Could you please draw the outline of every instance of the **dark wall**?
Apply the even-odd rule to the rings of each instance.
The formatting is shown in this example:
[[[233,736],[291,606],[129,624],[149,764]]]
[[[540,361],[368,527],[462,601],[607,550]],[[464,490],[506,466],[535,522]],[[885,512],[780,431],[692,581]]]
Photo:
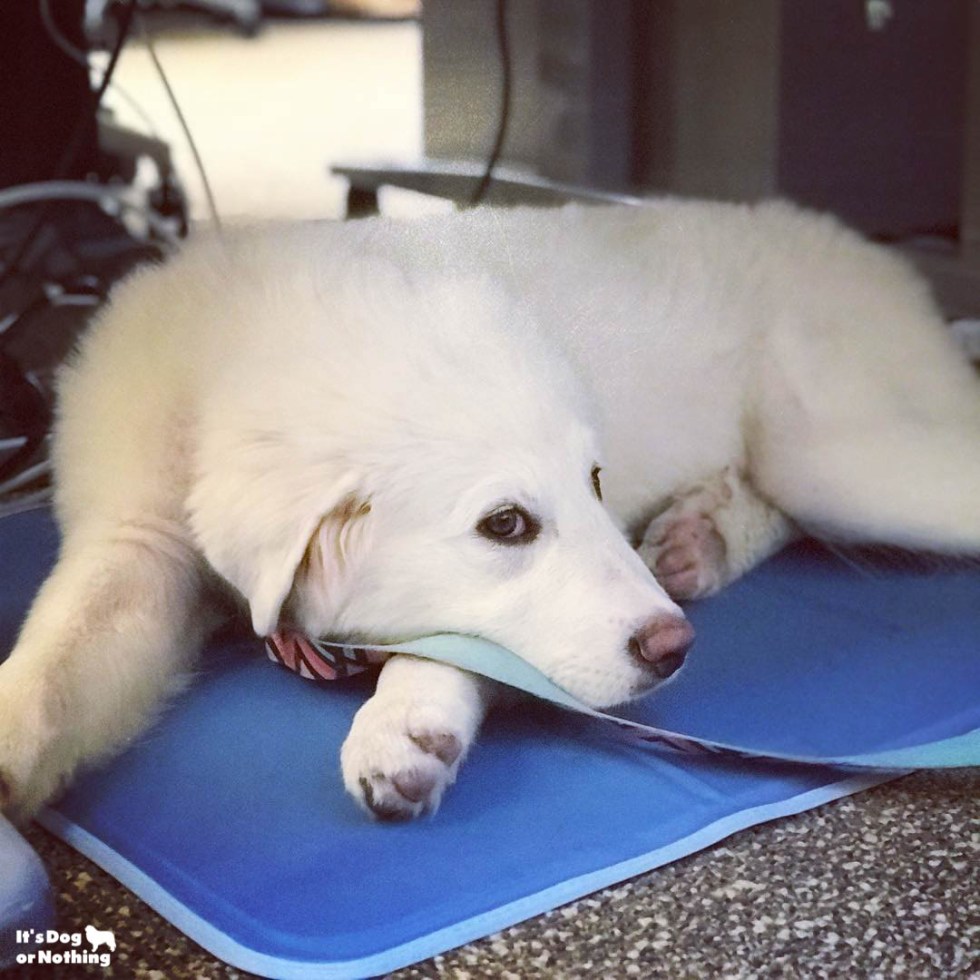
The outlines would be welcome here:
[[[87,71],[58,48],[45,32],[37,0],[0,0],[0,186],[50,179],[56,175],[61,158],[77,126],[81,127],[74,163],[63,177],[81,178],[93,167],[96,154],[96,128]],[[62,31],[77,47],[84,47],[81,31],[84,0],[55,0],[50,6]]]
[[[893,233],[953,229],[959,221],[964,149],[969,27],[968,5],[962,0],[930,0],[926,3],[894,3],[894,16],[878,30],[868,29],[863,4],[847,0],[783,0],[782,9],[779,96],[778,186],[781,192],[813,206],[835,210],[860,227]]]

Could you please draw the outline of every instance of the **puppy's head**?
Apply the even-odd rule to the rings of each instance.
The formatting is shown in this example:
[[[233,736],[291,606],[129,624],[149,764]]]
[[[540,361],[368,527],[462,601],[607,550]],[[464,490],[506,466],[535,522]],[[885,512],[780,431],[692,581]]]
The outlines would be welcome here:
[[[682,616],[635,554],[601,504],[599,447],[587,397],[559,354],[539,336],[523,311],[480,283],[464,288],[428,288],[423,296],[402,294],[397,329],[372,322],[341,337],[357,351],[325,350],[316,384],[304,384],[315,350],[293,369],[287,406],[263,430],[225,423],[201,460],[221,459],[222,467],[205,466],[191,499],[192,521],[210,563],[248,598],[255,630],[264,636],[283,623],[313,635],[355,642],[392,642],[441,631],[478,635],[514,650],[571,693],[594,706],[612,705],[646,691],[678,667],[693,635]]]

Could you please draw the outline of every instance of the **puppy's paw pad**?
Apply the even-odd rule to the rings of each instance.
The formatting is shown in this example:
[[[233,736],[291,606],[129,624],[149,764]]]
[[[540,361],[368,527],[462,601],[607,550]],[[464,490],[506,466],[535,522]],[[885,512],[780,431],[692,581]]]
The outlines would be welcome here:
[[[391,782],[400,795],[412,803],[424,803],[431,795],[436,788],[437,778],[431,773],[424,773],[417,770],[410,770],[407,772],[397,773],[391,777]]]
[[[359,800],[376,818],[387,821],[408,820],[420,814],[435,787],[437,780],[430,774],[423,774],[413,769],[389,777],[377,772],[370,777],[360,777],[359,782],[360,795]]]
[[[434,756],[447,766],[453,765],[462,753],[463,746],[458,736],[451,732],[441,731],[412,732],[408,737],[424,752]]]
[[[431,767],[427,769],[419,768],[409,768],[386,772],[376,771],[367,776],[359,776],[358,781],[359,793],[354,794],[357,800],[379,819],[389,821],[412,819],[428,812],[434,812],[446,787],[452,782],[452,777]]]

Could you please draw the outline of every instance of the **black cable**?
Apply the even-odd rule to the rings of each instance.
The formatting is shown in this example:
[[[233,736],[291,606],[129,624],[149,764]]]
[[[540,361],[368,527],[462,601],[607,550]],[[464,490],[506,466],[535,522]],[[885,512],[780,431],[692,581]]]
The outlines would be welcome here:
[[[213,224],[218,231],[223,230],[213,191],[203,161],[192,133],[163,66],[158,57],[152,36],[141,17],[139,25],[146,48],[176,116],[192,155],[200,178]]]
[[[94,92],[91,113],[95,115],[109,86],[123,48],[131,28],[138,0],[127,0],[119,19],[118,33],[110,58],[98,89]],[[0,275],[0,289],[16,271],[49,217],[53,208],[53,201],[43,205],[13,256],[5,265]],[[79,120],[55,170],[52,180],[62,180],[70,172],[81,146],[88,123],[88,117],[83,115]]]
[[[496,20],[496,32],[501,82],[500,106],[497,130],[493,146],[487,160],[484,172],[470,200],[472,207],[482,202],[488,190],[505,141],[510,117],[512,90],[512,70],[507,21],[507,0],[496,0],[495,6]]]

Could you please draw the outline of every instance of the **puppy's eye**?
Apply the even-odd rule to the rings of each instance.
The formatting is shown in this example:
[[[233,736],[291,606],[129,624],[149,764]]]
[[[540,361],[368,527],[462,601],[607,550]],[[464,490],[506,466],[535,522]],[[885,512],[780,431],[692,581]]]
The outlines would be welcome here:
[[[529,543],[537,537],[541,526],[522,508],[514,505],[509,505],[500,508],[487,515],[476,526],[477,532],[484,537],[497,542],[516,545]]]
[[[597,465],[592,468],[591,475],[592,487],[596,497],[600,502],[602,499],[602,494],[600,478],[601,468]]]

